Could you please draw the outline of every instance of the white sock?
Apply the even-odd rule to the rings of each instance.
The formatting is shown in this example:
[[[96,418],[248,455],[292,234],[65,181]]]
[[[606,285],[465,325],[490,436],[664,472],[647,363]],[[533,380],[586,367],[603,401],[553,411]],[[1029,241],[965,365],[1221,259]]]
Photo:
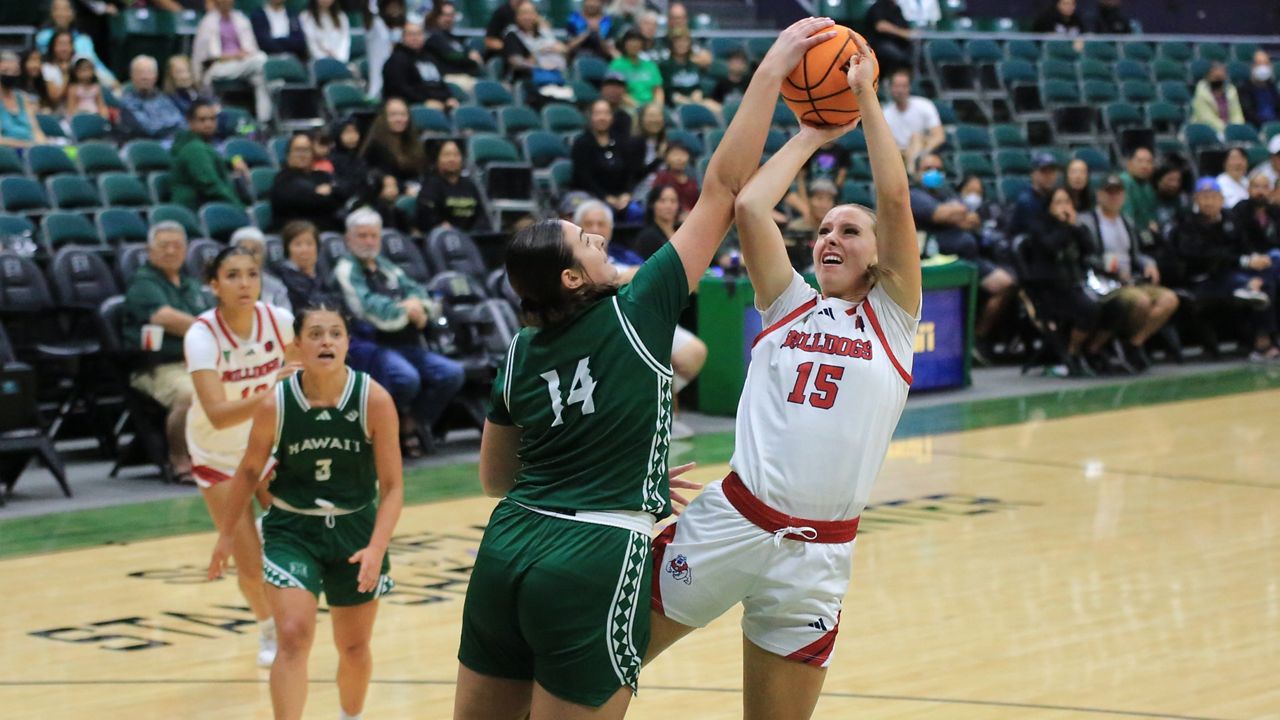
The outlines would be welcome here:
[[[673,383],[673,394],[678,394],[693,381],[678,374],[674,374]]]
[[[259,630],[262,637],[270,638],[274,638],[276,634],[276,627],[274,618],[269,618],[265,620],[258,621]]]
[[[362,713],[353,714],[349,714],[344,710],[340,708],[340,720],[362,720]]]

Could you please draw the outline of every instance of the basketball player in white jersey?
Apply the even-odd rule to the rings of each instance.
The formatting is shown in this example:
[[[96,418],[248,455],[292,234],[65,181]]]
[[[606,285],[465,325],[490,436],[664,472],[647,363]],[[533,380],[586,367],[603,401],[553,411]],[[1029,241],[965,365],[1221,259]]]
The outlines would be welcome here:
[[[814,151],[852,128],[804,128],[751,179],[735,202],[743,255],[763,320],[738,409],[732,472],[723,480],[709,485],[678,520],[655,539],[651,657],[740,602],[744,607],[744,706],[746,719],[809,719],[817,702],[838,631],[842,599],[847,591],[858,518],[869,497],[909,391],[914,339],[921,303],[921,274],[905,169],[875,93],[876,60],[860,40],[847,77],[860,105],[876,190],[878,213],[856,205],[837,206],[824,216],[812,254],[821,293],[812,289],[792,268],[771,211]]]
[[[247,446],[254,412],[263,399],[270,397],[277,381],[296,370],[296,364],[287,363],[285,353],[293,339],[293,316],[289,311],[258,302],[262,281],[254,255],[244,248],[229,247],[219,252],[206,270],[206,279],[217,298],[217,307],[198,316],[184,338],[184,351],[195,392],[187,420],[187,440],[193,463],[193,473],[214,522],[224,517],[229,486]],[[264,587],[260,544],[250,512],[246,507],[247,521],[237,525],[234,548],[238,584],[261,628],[257,664],[269,668],[276,654],[275,630]]]

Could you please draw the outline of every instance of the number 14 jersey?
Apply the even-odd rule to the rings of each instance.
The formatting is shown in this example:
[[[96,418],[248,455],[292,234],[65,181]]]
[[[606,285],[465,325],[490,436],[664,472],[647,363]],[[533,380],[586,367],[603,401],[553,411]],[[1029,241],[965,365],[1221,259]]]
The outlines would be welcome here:
[[[795,273],[789,287],[762,315],[763,331],[756,337],[736,419],[736,447],[730,464],[753,494],[769,506],[793,516],[816,520],[844,520],[858,516],[867,502],[907,398],[911,380],[914,340],[919,318],[904,311],[878,283],[860,304],[822,296]]]

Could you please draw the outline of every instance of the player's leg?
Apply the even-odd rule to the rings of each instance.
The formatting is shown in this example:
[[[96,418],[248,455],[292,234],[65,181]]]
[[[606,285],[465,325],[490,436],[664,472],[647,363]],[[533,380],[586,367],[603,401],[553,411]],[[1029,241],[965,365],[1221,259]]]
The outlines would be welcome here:
[[[521,720],[530,716],[532,681],[495,677],[481,674],[460,663],[455,694],[454,720]]]
[[[677,622],[654,610],[650,614],[651,637],[648,650],[643,661],[646,665],[657,657],[664,651],[697,628]]]
[[[243,515],[234,532],[233,558],[236,564],[237,580],[240,589],[255,616],[260,623],[271,619],[271,611],[265,594],[261,556],[261,547],[250,509],[246,507]],[[229,482],[220,482],[208,487],[202,487],[201,491],[210,514],[214,517],[223,517],[230,490]]]
[[[373,666],[370,642],[379,602],[374,600],[359,605],[349,606],[331,606],[330,615],[333,625],[333,635],[338,654],[337,683],[342,711],[348,716],[358,716],[363,710]]]
[[[594,707],[577,703],[558,697],[535,682],[533,687],[531,711],[528,720],[619,720],[625,716],[633,693],[631,688],[626,686],[620,687],[604,704]]]
[[[314,640],[317,608],[317,597],[308,590],[295,587],[280,588],[272,586],[270,590],[275,614],[278,642],[278,649],[270,674],[270,689],[275,720],[296,720],[301,718],[306,703],[308,684],[308,658]]]
[[[744,636],[743,694],[744,720],[808,720],[812,715],[818,701],[825,678],[826,668],[792,660],[763,649]]]

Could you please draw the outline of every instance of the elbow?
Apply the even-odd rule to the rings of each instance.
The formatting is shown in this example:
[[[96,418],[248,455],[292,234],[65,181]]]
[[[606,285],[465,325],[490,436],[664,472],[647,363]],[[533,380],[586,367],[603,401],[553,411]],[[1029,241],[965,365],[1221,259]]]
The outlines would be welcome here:
[[[735,194],[734,199],[734,208],[735,218],[745,218],[752,217],[769,210],[764,207],[768,204],[763,199],[756,197],[749,188],[744,191]]]

